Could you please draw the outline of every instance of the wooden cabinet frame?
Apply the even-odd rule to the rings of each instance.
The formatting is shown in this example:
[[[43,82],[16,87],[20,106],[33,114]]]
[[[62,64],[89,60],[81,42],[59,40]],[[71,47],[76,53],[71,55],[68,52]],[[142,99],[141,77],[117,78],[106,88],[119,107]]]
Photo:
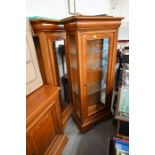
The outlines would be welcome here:
[[[116,52],[117,42],[118,29],[121,23],[122,18],[118,17],[100,17],[74,16],[63,20],[67,35],[67,46],[68,52],[67,50],[68,55],[73,50],[71,46],[72,46],[70,40],[71,36],[75,36],[74,47],[76,52],[77,58],[77,67],[79,95],[79,105],[75,104],[73,92],[72,91],[74,111],[73,116],[73,117],[81,132],[85,132],[86,131],[90,128],[96,123],[102,120],[104,120],[111,117],[112,115],[110,108],[111,108],[112,95],[113,91],[115,71]],[[110,40],[108,60],[108,64],[106,84],[107,85],[106,90],[106,97],[105,106],[101,108],[98,108],[96,104],[88,108],[87,99],[86,79],[87,75],[86,70],[86,42],[87,40],[96,39],[103,39],[105,38],[109,38]],[[71,69],[70,70],[72,86],[73,88],[73,75]],[[78,109],[80,111],[77,113]],[[69,61],[71,62],[70,58]]]
[[[60,40],[64,40],[65,46],[66,51],[67,51],[66,46],[66,32],[65,34],[63,23],[59,21],[53,20],[46,20],[41,19],[37,20],[31,20],[31,24],[35,34],[35,43],[39,60],[41,72],[43,78],[43,82],[46,84],[50,84],[53,86],[59,86],[60,84],[59,80],[57,67],[56,62],[56,58],[54,50],[52,45],[54,42],[55,41]],[[65,109],[62,109],[62,122],[64,128],[66,125],[66,123],[70,116],[72,111],[72,96],[70,96],[68,105],[67,106]],[[70,75],[70,70],[68,56],[66,52],[67,71],[67,74]],[[71,83],[70,78],[68,75],[69,82],[68,80],[69,86],[69,94],[71,94]]]

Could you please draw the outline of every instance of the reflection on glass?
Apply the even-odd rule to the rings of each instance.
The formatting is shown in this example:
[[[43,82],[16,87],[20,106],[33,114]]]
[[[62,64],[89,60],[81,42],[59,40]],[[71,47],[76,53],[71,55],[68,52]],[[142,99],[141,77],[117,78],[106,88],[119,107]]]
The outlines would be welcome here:
[[[108,60],[109,44],[109,40],[108,38],[104,38],[104,39],[91,40],[87,41],[87,91],[88,99],[87,99],[89,104],[93,104],[100,103],[105,104],[106,88],[106,80],[107,74]]]
[[[127,117],[129,117],[129,87],[124,85],[123,84],[120,90],[120,99],[119,103],[120,101],[119,106],[119,110],[120,116]]]
[[[79,92],[78,77],[79,79],[78,70],[78,63],[77,58],[78,60],[77,56],[78,57],[76,49],[76,44],[75,35],[70,35],[69,38],[69,50],[70,54],[69,55],[70,59],[71,75],[72,75],[71,77],[72,83],[73,99],[74,104],[75,108],[76,115],[77,114],[80,118],[80,99]]]
[[[64,40],[59,40],[54,42],[54,46],[56,58],[57,66],[58,70],[59,82],[61,89],[60,93],[61,99],[62,108],[64,109],[67,105],[69,101],[69,99],[67,95],[69,90],[68,84],[67,69],[66,60],[65,49],[64,44]]]

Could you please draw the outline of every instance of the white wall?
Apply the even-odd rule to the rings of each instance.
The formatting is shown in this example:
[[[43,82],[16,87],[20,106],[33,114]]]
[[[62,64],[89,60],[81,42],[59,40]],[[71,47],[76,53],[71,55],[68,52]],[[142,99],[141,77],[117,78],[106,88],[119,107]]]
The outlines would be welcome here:
[[[110,14],[114,16],[122,16],[126,18],[123,20],[124,22],[129,20],[129,0],[110,0]]]
[[[60,19],[70,16],[72,15],[68,14],[68,0],[26,0],[26,13],[27,17],[32,16],[40,16],[49,18]],[[77,12],[78,12],[85,15],[92,15],[105,14],[109,14],[110,8],[110,1],[108,0],[86,0],[80,1],[82,0],[76,0],[76,4]]]
[[[67,8],[67,0],[26,0],[26,13],[27,17],[34,16],[39,16],[48,18],[59,19],[64,18],[68,16],[69,16]]]
[[[121,26],[119,30],[119,37],[118,35],[119,40],[129,40],[129,0],[111,0],[110,9],[110,15],[115,16],[119,16],[124,17],[124,21],[123,19],[122,22]]]
[[[76,0],[76,6],[77,10],[76,12],[86,15],[94,15],[105,14],[109,14],[110,10],[110,0]]]
[[[129,38],[129,0],[76,0],[76,12],[80,13],[84,15],[91,15],[106,14],[114,16],[120,16],[125,17],[125,18],[122,23],[121,27],[119,31],[119,40],[128,40]],[[48,18],[59,19],[65,18],[69,16],[71,16],[68,12],[68,0],[26,0],[26,9],[27,13],[25,14],[29,17],[30,16],[39,16]]]

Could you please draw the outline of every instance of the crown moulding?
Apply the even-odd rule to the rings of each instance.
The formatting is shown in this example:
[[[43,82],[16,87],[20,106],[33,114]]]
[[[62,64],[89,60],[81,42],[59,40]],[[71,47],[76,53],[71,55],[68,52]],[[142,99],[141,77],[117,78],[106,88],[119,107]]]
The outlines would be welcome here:
[[[62,22],[54,20],[32,20],[30,21],[32,26],[32,27],[34,31],[64,31],[64,26]]]
[[[121,24],[121,20],[124,18],[120,17],[102,16],[74,16],[72,17],[67,18],[60,20],[48,20],[42,19],[32,20],[30,21],[34,31],[57,31],[72,30],[91,29],[95,28],[110,29],[118,29]]]
[[[121,26],[121,20],[124,18],[120,17],[105,17],[101,16],[103,17],[94,16],[90,17],[91,16],[86,17],[81,16],[77,17],[73,17],[67,18],[61,21],[64,23],[64,28],[67,30],[86,29],[101,28],[106,29],[115,28],[113,29],[119,28],[120,24]]]

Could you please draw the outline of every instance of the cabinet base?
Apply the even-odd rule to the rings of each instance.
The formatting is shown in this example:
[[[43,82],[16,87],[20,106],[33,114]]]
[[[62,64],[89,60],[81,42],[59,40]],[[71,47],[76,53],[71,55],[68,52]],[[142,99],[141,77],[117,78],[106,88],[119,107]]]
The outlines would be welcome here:
[[[112,118],[112,113],[111,111],[103,110],[105,111],[101,111],[100,113],[97,113],[93,115],[88,117],[86,121],[82,122],[79,117],[75,114],[72,115],[72,117],[74,121],[79,129],[81,133],[87,132],[89,129],[93,128],[94,125],[102,121],[107,120],[111,118]]]
[[[62,115],[62,121],[63,129],[65,129],[67,124],[68,119],[70,118],[72,111],[73,113],[73,108],[71,104],[72,103],[70,103],[63,112]]]
[[[45,153],[45,155],[61,155],[62,152],[64,148],[66,143],[67,143],[68,139],[67,136],[63,135],[59,135],[56,139],[56,141],[55,142],[50,145],[52,146],[49,146],[49,147]]]

